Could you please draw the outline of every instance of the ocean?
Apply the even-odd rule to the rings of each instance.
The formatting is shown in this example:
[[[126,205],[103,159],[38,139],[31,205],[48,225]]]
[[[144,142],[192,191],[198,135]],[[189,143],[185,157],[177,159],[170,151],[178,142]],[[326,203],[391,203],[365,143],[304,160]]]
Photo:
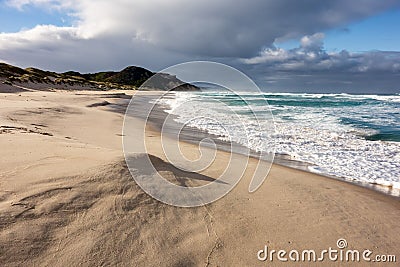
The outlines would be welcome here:
[[[175,122],[213,134],[223,141],[233,141],[254,151],[271,152],[284,156],[293,161],[304,163],[308,171],[366,185],[377,186],[381,190],[398,196],[400,191],[400,94],[392,95],[311,94],[289,93],[254,93],[205,90],[201,92],[174,92],[172,97],[162,99],[166,112],[175,115]]]

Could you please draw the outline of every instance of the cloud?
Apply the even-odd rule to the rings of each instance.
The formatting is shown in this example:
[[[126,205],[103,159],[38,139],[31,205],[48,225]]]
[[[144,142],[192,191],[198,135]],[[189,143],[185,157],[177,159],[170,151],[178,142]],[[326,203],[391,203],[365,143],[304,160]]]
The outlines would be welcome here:
[[[317,34],[301,37],[299,47],[287,50],[275,47],[263,49],[258,56],[250,58],[241,59],[241,62],[247,65],[246,70],[258,77],[258,82],[262,84],[267,84],[269,88],[279,87],[287,90],[317,92],[322,90],[347,92],[354,93],[360,92],[381,93],[398,93],[400,90],[397,83],[400,79],[400,52],[388,51],[376,51],[360,52],[356,53],[343,50],[339,52],[327,52],[324,48],[323,39],[325,34],[319,33],[315,33]]]
[[[313,51],[314,50],[318,50],[316,51],[322,50],[323,46],[323,40],[325,36],[323,33],[316,33],[310,36],[305,36],[301,38],[301,47],[305,50],[309,50]]]
[[[176,0],[137,0],[133,1],[127,0],[8,0],[6,4],[23,11],[33,6],[66,14],[73,23],[68,27],[58,27],[51,25],[39,25],[33,28],[15,33],[0,33],[0,59],[21,66],[34,66],[61,71],[72,69],[83,71],[93,71],[113,68],[117,69],[132,64],[139,65],[156,70],[187,60],[215,60],[228,63],[234,62],[246,70],[259,69],[263,66],[268,70],[276,66],[282,71],[299,70],[309,67],[327,69],[346,65],[348,69],[360,67],[375,68],[379,65],[367,64],[368,60],[379,63],[384,68],[393,61],[390,55],[382,53],[372,53],[367,56],[361,56],[347,52],[332,54],[325,52],[322,47],[323,35],[314,33],[345,26],[350,22],[362,19],[399,5],[398,0],[362,0],[358,1],[338,0],[331,1],[309,0],[239,0],[234,2],[226,0],[208,0],[198,1]],[[272,46],[276,41],[291,38],[301,38],[301,48],[295,51],[288,51]],[[380,63],[379,59],[383,59],[390,63]],[[235,60],[239,58],[247,58],[247,60]],[[364,66],[359,62],[364,60]],[[250,64],[260,65],[255,67]]]
[[[327,71],[339,71],[348,73],[383,72],[390,72],[395,73],[400,72],[400,52],[369,51],[369,52],[354,53],[343,50],[339,52],[325,52],[323,43],[324,33],[316,33],[309,36],[305,36],[301,38],[299,47],[293,49],[285,50],[281,48],[266,48],[260,52],[258,56],[241,60],[247,64],[262,64],[267,69],[268,67],[278,71],[297,72],[307,72],[311,73]]]
[[[77,70],[90,72],[93,71],[115,69],[121,69],[129,65],[142,65],[152,69],[160,68],[159,66],[168,65],[173,59],[180,60],[184,60],[183,56],[172,53],[168,53],[162,49],[128,37],[113,38],[113,36],[98,38],[87,38],[81,34],[79,28],[71,27],[58,27],[50,25],[39,25],[32,29],[15,33],[0,34],[0,59],[12,64],[20,66],[33,66],[56,71]]]

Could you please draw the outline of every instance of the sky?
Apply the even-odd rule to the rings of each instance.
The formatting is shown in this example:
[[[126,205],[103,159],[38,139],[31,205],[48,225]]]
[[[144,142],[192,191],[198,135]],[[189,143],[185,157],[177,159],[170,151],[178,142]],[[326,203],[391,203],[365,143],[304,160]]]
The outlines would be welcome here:
[[[400,24],[400,0],[329,0],[325,1],[315,0],[217,0],[190,1],[184,0],[95,0],[0,0],[0,61],[23,67],[36,67],[59,72],[71,70],[90,72],[109,70],[119,70],[130,65],[142,66],[153,71],[159,71],[172,65],[193,60],[208,60],[227,64],[242,71],[251,78],[265,91],[301,92],[400,93],[400,36],[398,28]]]

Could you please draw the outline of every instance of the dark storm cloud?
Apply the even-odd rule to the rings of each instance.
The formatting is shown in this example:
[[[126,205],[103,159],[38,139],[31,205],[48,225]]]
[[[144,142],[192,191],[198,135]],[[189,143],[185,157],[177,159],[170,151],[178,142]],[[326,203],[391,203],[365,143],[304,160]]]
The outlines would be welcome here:
[[[23,66],[35,66],[59,71],[73,69],[84,71],[115,69],[134,64],[157,70],[179,62],[190,60],[216,60],[227,63],[236,62],[236,66],[256,75],[276,70],[277,73],[306,72],[308,67],[316,71],[337,69],[352,70],[362,66],[367,66],[371,72],[378,64],[365,64],[369,61],[379,63],[381,70],[389,67],[392,63],[391,57],[380,52],[361,56],[345,52],[335,55],[331,55],[321,50],[322,41],[315,33],[334,28],[345,27],[348,23],[362,19],[399,5],[397,0],[324,1],[316,0],[282,0],[278,1],[266,0],[213,1],[159,0],[137,0],[133,1],[119,0],[112,1],[106,0],[8,0],[9,5],[22,9],[34,5],[48,9],[55,9],[67,12],[74,20],[72,27],[58,27],[50,25],[40,25],[32,29],[14,33],[0,33],[0,60]],[[301,50],[282,53],[273,47],[274,42],[292,38],[299,38],[306,35],[317,40],[304,40]],[[247,58],[244,63],[239,58]],[[300,56],[299,51],[307,53]],[[283,62],[280,57],[285,57]],[[359,63],[364,60],[364,64]]]

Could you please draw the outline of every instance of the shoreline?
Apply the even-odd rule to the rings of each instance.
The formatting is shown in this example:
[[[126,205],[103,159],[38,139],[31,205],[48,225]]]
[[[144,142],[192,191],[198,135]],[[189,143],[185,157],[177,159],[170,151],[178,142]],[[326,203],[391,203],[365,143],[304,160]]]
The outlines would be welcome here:
[[[400,189],[393,188],[392,186],[388,186],[364,182],[331,175],[318,172],[311,171],[308,167],[313,165],[309,163],[291,159],[289,159],[289,155],[283,154],[275,153],[274,159],[272,163],[278,165],[309,173],[355,185],[399,199],[400,197]],[[190,129],[186,128],[180,132],[179,141],[181,141],[196,145],[203,139],[211,136],[216,143],[218,149],[227,152],[231,152],[229,142],[218,139],[218,136],[215,136],[197,128],[190,127]],[[167,116],[171,116],[175,119],[176,115],[168,114],[164,109],[168,107],[159,104],[155,104],[151,115],[148,119],[148,122],[152,125],[153,129],[160,132],[162,127],[162,124]],[[159,96],[164,95],[168,95],[168,97],[173,97],[173,94],[162,92],[164,91],[154,91],[152,92],[146,91],[145,99],[140,102],[145,106],[148,102],[153,101]],[[237,149],[232,153],[236,153],[247,156],[244,152],[245,148],[238,144],[234,145]],[[250,151],[249,157],[260,159],[255,151]],[[179,123],[174,121],[174,125],[169,125],[175,128],[183,126]],[[136,117],[145,121],[144,114],[136,115]],[[168,134],[171,130],[165,128],[165,133],[171,138],[175,138]],[[143,92],[138,91],[139,94],[143,94]],[[241,147],[244,149],[241,151]]]
[[[271,263],[257,260],[257,252],[265,246],[275,250],[312,249],[319,251],[330,247],[335,248],[337,239],[346,238],[350,249],[370,249],[377,255],[400,255],[400,200],[350,183],[274,164],[262,186],[254,193],[248,193],[250,180],[259,160],[250,157],[242,178],[233,190],[216,202],[196,208],[180,208],[161,203],[148,195],[135,183],[123,157],[121,132],[124,116],[113,109],[120,104],[121,98],[117,91],[107,92],[43,92],[39,91],[13,94],[0,94],[0,110],[1,126],[10,126],[0,134],[2,157],[0,164],[0,260],[3,266],[30,265],[81,265],[160,266],[264,266]],[[215,163],[206,170],[193,173],[181,171],[167,161],[160,145],[160,133],[150,127],[146,131],[148,151],[137,154],[133,174],[151,179],[152,175],[139,163],[145,158],[150,157],[157,173],[176,183],[191,186],[203,185],[218,178],[232,154],[217,150]],[[180,145],[184,154],[190,158],[198,158],[199,152],[196,145],[181,141]],[[127,137],[138,143],[137,133],[145,126],[140,119],[132,118],[134,124]],[[332,262],[327,260],[317,264],[323,266],[342,266],[344,262]],[[354,262],[350,266],[385,266],[378,263]],[[288,262],[273,261],[274,266],[287,266]],[[297,262],[295,266],[310,266],[307,262]],[[234,173],[240,173],[240,167],[233,165]],[[165,142],[174,142],[166,137]],[[245,157],[237,154],[238,160]],[[106,100],[109,104],[99,105]]]

